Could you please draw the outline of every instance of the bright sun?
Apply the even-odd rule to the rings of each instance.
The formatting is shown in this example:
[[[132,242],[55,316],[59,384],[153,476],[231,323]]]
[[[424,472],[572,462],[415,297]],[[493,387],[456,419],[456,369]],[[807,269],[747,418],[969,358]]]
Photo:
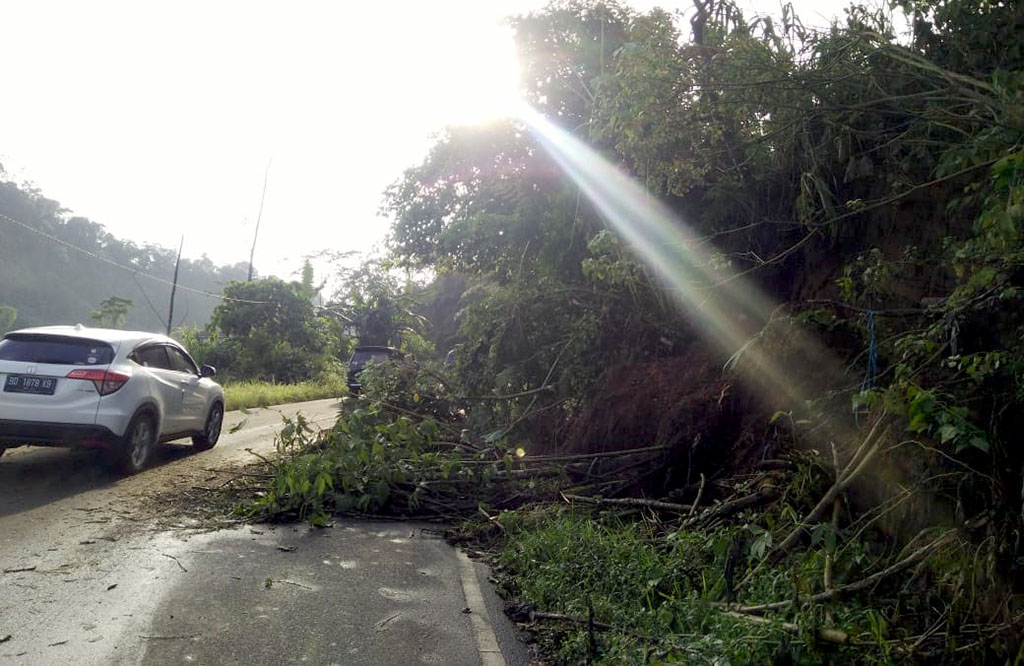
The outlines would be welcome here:
[[[420,61],[415,67],[424,77],[408,82],[413,86],[429,85],[433,90],[423,90],[425,103],[414,111],[437,117],[443,124],[475,124],[513,115],[518,102],[519,68],[512,30],[486,3],[449,3],[443,12],[436,11],[437,5],[422,3],[432,10],[428,15],[408,17],[404,24],[416,53],[404,52],[394,54],[407,63],[411,59]],[[415,22],[421,18],[429,24],[429,28]]]
[[[493,30],[465,36],[465,40],[457,56],[461,64],[452,70],[454,92],[446,106],[446,115],[450,114],[454,122],[467,123],[481,122],[512,115],[519,101],[519,65],[510,28],[495,26]]]

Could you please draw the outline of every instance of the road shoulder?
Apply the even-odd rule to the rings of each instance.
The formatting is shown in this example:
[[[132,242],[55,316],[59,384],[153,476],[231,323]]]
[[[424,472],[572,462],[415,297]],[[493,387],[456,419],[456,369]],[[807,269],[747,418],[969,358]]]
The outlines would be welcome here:
[[[510,665],[528,664],[528,654],[500,610],[500,602],[479,575],[481,565],[465,560],[471,580],[482,592],[479,601],[491,595],[490,604],[467,598],[460,555],[427,526],[407,523],[341,520],[333,528],[315,529],[302,526],[251,526],[191,537],[182,564],[189,570],[163,596],[153,614],[143,658],[144,663],[197,663],[202,664],[285,663],[356,664],[411,663]],[[479,641],[480,633],[503,637],[501,651],[495,653]]]

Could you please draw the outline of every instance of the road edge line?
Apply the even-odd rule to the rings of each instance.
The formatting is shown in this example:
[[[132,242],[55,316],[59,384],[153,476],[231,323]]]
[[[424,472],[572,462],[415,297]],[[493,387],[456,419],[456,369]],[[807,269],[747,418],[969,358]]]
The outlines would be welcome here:
[[[495,634],[488,618],[488,613],[477,578],[473,563],[462,550],[456,548],[456,555],[459,565],[459,573],[474,635],[483,666],[506,666],[506,662],[498,644]]]

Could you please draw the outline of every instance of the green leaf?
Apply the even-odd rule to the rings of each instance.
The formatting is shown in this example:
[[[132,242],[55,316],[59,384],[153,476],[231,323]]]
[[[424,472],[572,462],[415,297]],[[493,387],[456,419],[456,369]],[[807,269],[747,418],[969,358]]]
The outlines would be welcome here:
[[[945,444],[957,437],[959,434],[959,429],[955,426],[951,424],[946,424],[939,429],[938,434],[941,443]]]
[[[970,438],[969,445],[980,450],[987,453],[990,449],[990,445],[986,438],[979,436],[975,436]]]
[[[908,430],[915,433],[920,433],[926,431],[928,426],[926,413],[920,412],[916,412],[912,417],[908,425]]]

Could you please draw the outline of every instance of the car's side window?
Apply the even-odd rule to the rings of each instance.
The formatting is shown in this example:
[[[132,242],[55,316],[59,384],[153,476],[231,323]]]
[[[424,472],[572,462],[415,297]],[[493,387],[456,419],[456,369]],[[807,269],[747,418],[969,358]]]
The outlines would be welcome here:
[[[172,364],[172,368],[176,371],[195,375],[199,374],[197,369],[191,359],[180,350],[172,346],[166,348]]]
[[[164,346],[160,345],[150,345],[143,347],[137,348],[133,354],[135,362],[142,366],[157,369],[164,369],[169,370],[173,368]]]

